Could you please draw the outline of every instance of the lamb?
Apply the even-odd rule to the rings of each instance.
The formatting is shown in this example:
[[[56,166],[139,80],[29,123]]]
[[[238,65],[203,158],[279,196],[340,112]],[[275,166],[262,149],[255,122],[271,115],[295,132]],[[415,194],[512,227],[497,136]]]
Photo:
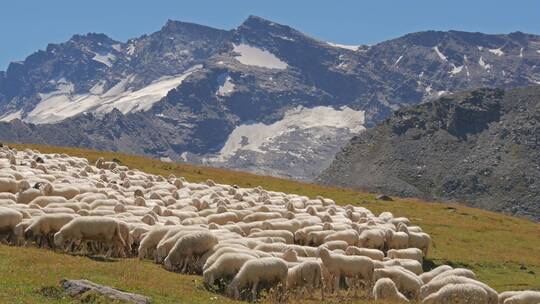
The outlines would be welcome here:
[[[235,299],[239,299],[241,290],[246,287],[251,286],[252,300],[255,300],[257,295],[257,290],[260,283],[265,283],[266,286],[275,286],[281,284],[283,289],[286,285],[287,281],[288,269],[286,262],[281,259],[272,257],[271,257],[247,261],[233,279],[227,288],[227,294]]]
[[[62,227],[58,232],[54,234],[54,244],[61,248],[65,248],[66,243],[69,243],[85,241],[91,241],[111,246],[105,257],[109,257],[115,248],[120,249],[124,248],[126,244],[122,237],[122,234],[119,222],[112,218],[88,216],[89,217],[79,217],[74,219]]]
[[[487,285],[481,282],[465,277],[452,275],[441,278],[436,278],[432,279],[429,283],[422,286],[420,290],[419,298],[422,300],[429,296],[431,294],[436,292],[440,289],[447,285],[452,284],[475,284],[481,287],[487,292],[488,296],[488,304],[498,304],[498,296],[497,292]]]
[[[536,304],[540,303],[540,291],[535,291],[529,290],[527,291],[523,291],[508,298],[504,300],[503,304]]]
[[[390,303],[409,303],[409,300],[402,294],[398,290],[395,284],[391,279],[387,278],[382,278],[377,280],[374,286],[373,291],[373,298],[377,301],[387,301]]]
[[[365,256],[370,258],[374,260],[383,261],[384,257],[384,253],[382,251],[375,249],[364,248],[360,248],[355,246],[349,246],[345,251],[347,255]]]
[[[387,267],[389,268],[375,269],[374,272],[374,280],[377,280],[381,278],[390,278],[396,285],[399,291],[408,296],[412,299],[416,299],[420,293],[420,289],[423,283],[414,273],[401,269],[397,267]]]
[[[321,287],[321,298],[324,299],[324,290],[322,287],[322,266],[319,262],[315,261],[304,261],[288,270],[287,279],[287,283],[286,285],[288,290],[298,289],[299,288],[303,290],[301,295],[303,298],[303,292],[306,288],[309,295],[313,294],[313,288],[317,288]]]
[[[371,283],[374,271],[374,265],[370,258],[361,256],[348,256],[331,253],[327,248],[319,247],[319,254],[324,266],[328,271],[335,281],[334,287],[339,286],[339,280],[342,275],[352,278],[362,279],[367,283],[368,287]]]
[[[387,251],[387,257],[391,259],[395,259],[399,258],[404,259],[410,259],[418,261],[421,265],[423,262],[423,253],[420,249],[416,248],[408,248],[406,249],[391,249]]]
[[[423,282],[425,284],[429,283],[431,280],[440,274],[449,270],[450,270],[454,269],[450,266],[446,265],[442,265],[435,268],[428,272],[426,272],[422,274],[419,276],[420,278]]]
[[[467,304],[471,303],[480,304],[488,304],[489,302],[488,295],[485,289],[475,284],[450,284],[443,287],[436,292],[431,294],[422,301],[423,304]]]
[[[165,268],[169,270],[180,269],[183,273],[187,270],[189,263],[195,256],[204,254],[205,252],[209,250],[218,243],[217,237],[212,233],[208,231],[198,231],[191,233],[184,236],[179,239],[170,251],[164,261]]]
[[[249,255],[244,253],[236,252],[232,252],[228,253],[225,253],[219,256],[219,258],[210,266],[203,271],[203,280],[204,284],[208,286],[212,286],[216,280],[223,279],[227,279],[234,276],[241,268],[247,261],[252,260],[257,258],[252,255]]]

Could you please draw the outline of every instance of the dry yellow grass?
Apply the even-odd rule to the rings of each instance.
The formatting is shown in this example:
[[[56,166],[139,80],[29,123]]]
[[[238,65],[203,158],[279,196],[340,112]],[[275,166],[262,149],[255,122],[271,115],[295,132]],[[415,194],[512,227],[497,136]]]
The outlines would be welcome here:
[[[408,217],[432,236],[434,243],[428,263],[438,265],[443,263],[470,268],[478,274],[478,278],[499,291],[515,289],[540,289],[540,225],[529,221],[460,205],[426,202],[414,199],[396,199],[391,202],[377,201],[375,195],[352,190],[314,185],[276,178],[220,169],[180,164],[166,163],[138,156],[73,148],[12,144],[19,149],[29,147],[45,153],[66,153],[71,155],[85,157],[94,162],[99,157],[119,159],[124,165],[154,174],[183,176],[192,181],[203,181],[210,178],[222,183],[235,184],[245,187],[261,186],[267,189],[311,196],[320,195],[334,199],[338,204],[356,204],[364,206],[376,213],[390,210],[394,215]],[[0,302],[10,299],[18,299],[14,303],[66,303],[61,300],[48,300],[30,301],[40,287],[55,285],[62,277],[78,278],[82,277],[128,290],[152,296],[156,303],[226,303],[226,299],[204,290],[199,282],[200,278],[170,273],[153,264],[130,259],[112,263],[102,263],[79,257],[73,257],[36,249],[9,248],[0,246],[0,273],[9,275],[0,280]],[[47,259],[47,263],[40,262],[41,258]],[[333,302],[344,302],[334,298]]]

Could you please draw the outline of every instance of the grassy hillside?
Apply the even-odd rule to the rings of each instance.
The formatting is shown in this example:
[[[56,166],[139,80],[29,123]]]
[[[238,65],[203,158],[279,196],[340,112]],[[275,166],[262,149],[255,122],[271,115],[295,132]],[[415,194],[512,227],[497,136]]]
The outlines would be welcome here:
[[[514,289],[540,289],[540,225],[529,221],[454,204],[431,203],[413,199],[396,199],[391,202],[377,201],[374,195],[347,189],[334,188],[220,169],[168,163],[137,156],[108,152],[94,151],[81,149],[12,144],[19,149],[29,147],[45,153],[66,153],[71,155],[85,157],[94,162],[99,157],[119,159],[124,165],[154,174],[183,176],[192,181],[202,181],[211,178],[221,183],[235,184],[245,187],[261,186],[267,189],[313,196],[320,195],[332,198],[339,204],[356,204],[364,206],[376,213],[389,210],[396,216],[406,216],[432,236],[434,244],[426,264],[448,264],[470,268],[475,271],[480,279],[499,291]],[[151,263],[130,259],[109,263],[99,262],[81,257],[74,257],[38,249],[0,246],[0,303],[67,303],[66,299],[57,298],[53,289],[40,292],[41,288],[55,286],[61,278],[84,278],[150,296],[158,303],[186,302],[191,303],[228,303],[227,299],[203,290],[199,277],[170,273]]]

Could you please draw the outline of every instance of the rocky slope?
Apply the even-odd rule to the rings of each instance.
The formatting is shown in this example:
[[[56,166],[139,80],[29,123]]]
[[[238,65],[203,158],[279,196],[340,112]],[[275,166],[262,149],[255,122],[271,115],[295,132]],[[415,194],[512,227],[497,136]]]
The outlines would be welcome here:
[[[443,97],[437,100],[399,110],[382,123],[354,138],[336,157],[332,164],[317,180],[322,183],[362,189],[404,196],[413,196],[441,200],[465,202],[473,206],[491,210],[502,211],[540,221],[540,86],[505,91],[498,89],[482,89]]]
[[[335,153],[355,135],[389,116],[395,110],[453,92],[480,87],[515,87],[540,83],[540,37],[518,32],[504,35],[458,32],[418,32],[371,46],[341,46],[315,39],[287,26],[252,16],[238,27],[229,31],[170,20],[160,31],[123,42],[116,41],[102,34],[77,35],[65,43],[49,45],[46,50],[36,52],[24,61],[10,64],[6,73],[0,72],[0,123],[0,140],[72,145],[142,154],[171,161],[187,161],[309,180],[329,164]]]

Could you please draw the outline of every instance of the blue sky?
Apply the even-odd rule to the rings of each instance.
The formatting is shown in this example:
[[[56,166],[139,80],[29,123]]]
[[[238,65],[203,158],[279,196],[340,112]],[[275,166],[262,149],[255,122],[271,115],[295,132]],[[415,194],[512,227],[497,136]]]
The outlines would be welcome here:
[[[5,70],[9,62],[23,59],[37,49],[44,49],[48,43],[57,43],[67,40],[75,33],[102,32],[115,39],[124,41],[129,38],[156,31],[169,19],[199,23],[219,28],[228,29],[236,27],[250,14],[259,16],[288,25],[317,38],[343,44],[371,44],[411,32],[430,29],[443,30],[450,29],[491,33],[506,33],[518,30],[526,32],[540,34],[540,0],[516,0],[512,1],[492,0],[454,0],[450,1],[428,0],[336,0],[332,1],[276,0],[199,0],[195,1],[167,0],[130,1],[112,0],[65,0],[33,0],[0,1],[0,70]]]

